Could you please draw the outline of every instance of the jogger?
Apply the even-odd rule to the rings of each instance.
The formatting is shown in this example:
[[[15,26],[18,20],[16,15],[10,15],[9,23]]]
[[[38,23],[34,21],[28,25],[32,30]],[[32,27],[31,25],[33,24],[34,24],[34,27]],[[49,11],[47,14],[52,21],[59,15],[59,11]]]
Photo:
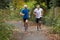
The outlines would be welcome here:
[[[41,21],[43,14],[43,9],[39,7],[41,6],[39,5],[37,5],[37,8],[35,8],[33,13],[36,17],[37,28],[38,32],[40,28],[41,30]]]
[[[23,17],[23,19],[25,31],[27,31],[28,27],[28,23],[29,15],[29,10],[27,6],[28,5],[24,5],[24,9],[22,11],[21,9],[20,15],[24,16]]]

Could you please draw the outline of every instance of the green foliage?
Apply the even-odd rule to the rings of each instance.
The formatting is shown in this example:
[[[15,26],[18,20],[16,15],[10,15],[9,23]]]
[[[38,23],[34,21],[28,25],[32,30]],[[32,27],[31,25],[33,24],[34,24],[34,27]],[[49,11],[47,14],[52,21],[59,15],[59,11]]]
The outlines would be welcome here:
[[[54,27],[53,27],[51,32],[55,34],[60,34],[60,27],[56,27],[58,26]]]
[[[24,2],[29,2],[31,0],[24,0]]]
[[[51,31],[52,33],[57,33],[60,34],[60,14],[57,12],[57,14],[55,14],[55,12],[54,9],[52,8],[50,10],[47,11],[47,13],[44,15],[44,17],[43,17],[43,22],[45,25],[48,25],[48,26],[53,26],[52,31]],[[56,16],[55,16],[56,15]]]
[[[51,32],[56,34],[56,33],[60,34],[60,14],[56,12],[55,14],[55,9],[57,6],[58,8],[60,4],[59,3],[60,0],[50,0],[50,2],[47,1],[49,0],[44,1],[48,3],[47,7],[48,6],[52,8],[50,9],[49,9],[45,15],[44,14],[43,20],[44,18],[43,23],[47,25],[53,26],[52,31]],[[56,9],[56,11],[57,11],[57,10]]]
[[[51,10],[46,10],[48,11],[44,14],[43,19],[43,23],[47,25],[51,25],[50,26],[53,24],[53,20],[54,16],[53,9],[49,9]]]
[[[35,0],[36,2],[36,4],[40,4],[41,2],[41,0]]]
[[[0,9],[4,9],[8,7],[9,7],[9,2],[10,4],[11,0],[0,0]]]
[[[59,6],[60,8],[60,0],[56,0],[56,6]]]
[[[50,0],[49,4],[50,2],[49,6],[52,7],[52,6],[56,7],[60,7],[60,0]]]
[[[0,40],[9,40],[12,34],[12,28],[13,26],[5,23],[5,22],[8,17],[8,14],[10,14],[5,11],[7,10],[4,10],[0,9]]]
[[[9,15],[8,20],[21,20],[20,11],[21,10],[16,9],[18,10],[10,10],[10,15],[9,13],[10,17]]]
[[[4,23],[0,23],[0,40],[9,40],[12,34],[12,26],[11,25],[7,25],[7,24],[3,22]]]
[[[25,3],[27,4],[29,9],[32,10],[34,7],[35,1],[32,2],[32,1]]]
[[[60,0],[35,0],[36,2],[35,6],[36,4],[40,4],[42,7],[43,5],[42,6],[41,3],[45,2],[47,8],[49,9],[54,6],[55,7],[60,7]]]

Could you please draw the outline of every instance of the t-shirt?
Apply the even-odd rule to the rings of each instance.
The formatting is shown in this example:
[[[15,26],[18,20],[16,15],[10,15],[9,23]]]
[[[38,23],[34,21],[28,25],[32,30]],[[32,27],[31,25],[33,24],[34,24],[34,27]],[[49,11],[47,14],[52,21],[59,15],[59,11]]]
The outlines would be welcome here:
[[[24,14],[23,19],[28,19],[29,17],[29,8],[28,10],[27,8],[20,11]]]
[[[38,18],[42,17],[42,13],[43,9],[41,8],[37,9],[37,7],[34,11],[36,14],[36,18]]]

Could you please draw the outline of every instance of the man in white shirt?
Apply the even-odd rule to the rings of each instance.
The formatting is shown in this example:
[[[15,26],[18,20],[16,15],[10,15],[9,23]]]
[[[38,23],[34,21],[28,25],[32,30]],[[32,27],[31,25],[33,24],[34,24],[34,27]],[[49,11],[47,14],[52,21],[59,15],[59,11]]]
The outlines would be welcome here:
[[[39,5],[37,5],[37,8],[35,8],[33,13],[36,17],[37,28],[38,32],[40,28],[41,30],[41,21],[43,14],[43,9],[39,7],[41,6]]]

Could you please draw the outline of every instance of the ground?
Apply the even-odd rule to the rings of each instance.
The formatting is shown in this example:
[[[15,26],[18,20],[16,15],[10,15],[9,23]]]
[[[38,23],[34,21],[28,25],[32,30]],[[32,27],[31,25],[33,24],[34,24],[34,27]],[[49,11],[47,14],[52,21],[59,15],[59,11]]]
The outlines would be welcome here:
[[[33,23],[28,23],[30,24],[29,27],[28,32],[26,32],[24,31],[23,22],[21,21],[10,21],[6,22],[12,24],[16,26],[13,30],[13,36],[11,40],[14,40],[12,39],[17,40],[54,40],[54,38],[52,36],[51,39],[46,35],[50,35],[48,34],[49,28],[43,25],[41,27],[43,28],[39,31],[36,30],[36,25],[31,24]]]

